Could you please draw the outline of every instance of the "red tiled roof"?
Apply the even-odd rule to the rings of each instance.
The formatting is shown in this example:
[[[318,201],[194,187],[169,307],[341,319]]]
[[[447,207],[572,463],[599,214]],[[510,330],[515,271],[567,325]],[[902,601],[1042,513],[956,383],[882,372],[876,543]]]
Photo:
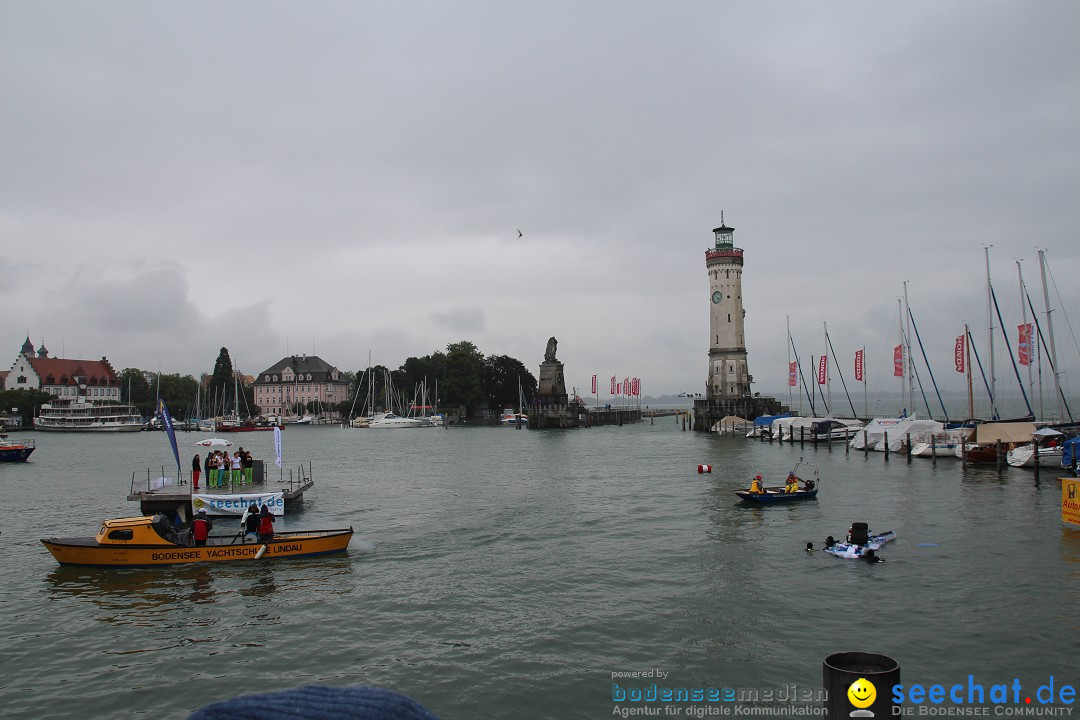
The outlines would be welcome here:
[[[107,360],[92,361],[86,360],[51,358],[29,357],[27,360],[41,379],[43,384],[57,385],[64,379],[64,384],[72,386],[80,384],[92,384],[98,386],[114,386],[119,385],[119,378]],[[51,375],[52,381],[47,380]]]

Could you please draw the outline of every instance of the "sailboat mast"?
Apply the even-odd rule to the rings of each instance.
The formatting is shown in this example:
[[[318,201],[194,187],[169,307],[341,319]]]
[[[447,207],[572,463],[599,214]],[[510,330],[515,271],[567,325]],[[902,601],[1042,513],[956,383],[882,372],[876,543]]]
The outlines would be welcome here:
[[[912,409],[912,415],[914,415],[914,370],[912,366],[911,345],[910,341],[911,335],[911,314],[908,299],[908,281],[904,280],[903,285],[904,321],[906,324],[906,329],[904,333],[904,363],[907,394],[907,406]]]
[[[906,417],[908,413],[908,407],[906,387],[906,358],[904,355],[904,333],[903,329],[904,325],[902,298],[898,298],[899,344],[898,349],[900,353],[901,402],[903,406],[901,416]]]
[[[827,397],[827,412],[829,412],[828,408],[831,407],[832,402],[831,395],[831,386],[828,362],[828,355],[829,339],[826,322],[823,320],[823,330],[826,342],[826,350],[823,354],[823,357],[826,357],[825,366],[826,391]]]
[[[787,367],[789,379],[788,384],[788,408],[792,406],[792,385],[790,381],[792,356],[792,343],[790,329],[790,317],[786,315],[786,326],[788,342],[787,345]],[[801,393],[797,393],[799,398],[799,415],[802,415],[802,398]]]
[[[1064,420],[1065,414],[1060,386],[1060,382],[1057,358],[1054,338],[1046,277],[1045,250],[1038,250],[1042,285],[1050,355],[1050,361],[1053,372],[1055,395],[1058,405],[1058,420]]]
[[[865,368],[866,364],[865,351],[865,345],[862,346],[861,363],[861,371],[864,388],[864,415],[869,419],[870,416],[868,410],[868,401],[867,384]]]
[[[990,275],[989,252],[989,246],[984,246],[987,284],[987,314],[988,324],[989,374],[991,413],[991,419],[998,420],[996,405],[996,386],[995,363],[993,336],[995,327],[993,321],[994,316],[992,287]]]
[[[963,323],[963,349],[964,361],[963,365],[968,371],[968,420],[975,420],[975,398],[971,391],[971,332],[968,328],[968,323]]]
[[[1033,341],[1032,333],[1028,323],[1026,300],[1026,290],[1022,274],[1021,259],[1016,259],[1016,263],[1021,296],[1022,324],[1027,342],[1027,379],[1028,391],[1030,395],[1034,396],[1034,389],[1032,371],[1032,366],[1034,359],[1034,350],[1036,345]],[[1042,405],[1040,404],[1039,413],[1040,417],[1044,417]]]

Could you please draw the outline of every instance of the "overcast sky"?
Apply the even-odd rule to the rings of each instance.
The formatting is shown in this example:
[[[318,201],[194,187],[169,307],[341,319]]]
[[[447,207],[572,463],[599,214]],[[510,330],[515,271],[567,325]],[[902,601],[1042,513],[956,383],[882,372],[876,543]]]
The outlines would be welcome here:
[[[1036,248],[1047,250],[1059,361],[1079,389],[1080,351],[1065,319],[1080,325],[1080,2],[1053,1],[766,2],[69,2],[0,0],[0,341],[12,363],[26,335],[58,357],[109,358],[113,365],[187,374],[211,371],[220,346],[228,347],[238,369],[254,375],[289,353],[315,353],[345,371],[400,363],[469,339],[485,354],[511,355],[537,373],[548,337],[557,336],[568,385],[587,392],[591,376],[640,376],[645,394],[703,391],[707,373],[709,295],[704,253],[723,212],[745,254],[744,297],[749,364],[756,390],[786,393],[787,323],[804,362],[824,351],[827,328],[849,385],[855,349],[866,347],[869,393],[899,389],[891,371],[903,283],[938,380],[961,388],[951,364],[954,339],[968,322],[986,354],[985,245],[1003,316],[1013,338],[1021,318],[1016,259],[1039,312],[1043,294]],[[999,341],[999,385],[1012,374]]]

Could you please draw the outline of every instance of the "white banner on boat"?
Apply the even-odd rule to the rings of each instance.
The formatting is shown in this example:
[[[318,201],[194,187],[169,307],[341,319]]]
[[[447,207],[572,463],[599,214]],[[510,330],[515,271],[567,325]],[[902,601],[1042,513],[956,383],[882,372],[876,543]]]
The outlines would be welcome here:
[[[279,516],[284,515],[284,492],[230,494],[192,494],[192,502],[194,513],[204,508],[209,515],[241,516],[252,503],[261,508],[263,504],[267,505],[272,515]]]

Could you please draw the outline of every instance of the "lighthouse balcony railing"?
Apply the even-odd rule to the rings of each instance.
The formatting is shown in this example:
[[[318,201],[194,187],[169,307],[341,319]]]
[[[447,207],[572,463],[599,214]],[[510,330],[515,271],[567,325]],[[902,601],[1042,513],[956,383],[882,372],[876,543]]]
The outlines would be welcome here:
[[[743,256],[743,248],[725,248],[706,250],[706,261],[718,258],[737,258],[741,259]]]

